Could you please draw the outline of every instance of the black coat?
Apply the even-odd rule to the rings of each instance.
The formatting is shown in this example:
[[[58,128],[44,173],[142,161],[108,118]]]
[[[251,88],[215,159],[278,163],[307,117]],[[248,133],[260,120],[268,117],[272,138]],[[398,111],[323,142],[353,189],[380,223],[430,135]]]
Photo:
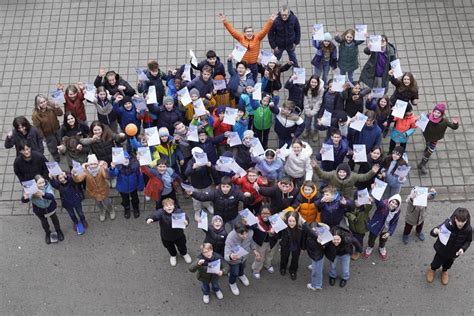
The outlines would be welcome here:
[[[317,261],[318,261],[324,257],[325,253],[325,247],[318,242],[317,240],[318,236],[310,227],[307,223],[304,223],[303,226],[305,238],[303,244],[303,248],[307,250],[308,255],[312,260]]]
[[[206,65],[208,65],[212,70],[212,78],[216,78],[214,77],[221,74],[224,78],[226,76],[225,67],[221,62],[219,57],[217,57],[217,60],[215,65],[213,67],[212,65],[208,63],[207,59],[202,61],[198,63],[197,67],[192,64],[191,65],[192,68],[197,70],[202,71],[202,68]]]
[[[251,226],[250,227],[253,231],[254,232],[253,237],[254,242],[261,247],[264,242],[269,242],[270,244],[270,248],[272,249],[277,243],[280,237],[280,234],[270,234],[270,232],[266,232],[262,230],[259,226],[260,224],[258,223]]]
[[[291,10],[288,19],[284,22],[280,14],[280,12],[274,21],[268,35],[269,42],[272,49],[274,49],[277,47],[280,49],[284,49],[288,48],[291,49],[293,45],[297,45],[300,43],[301,33],[300,25],[298,19]]]
[[[303,232],[300,228],[296,227],[293,229],[289,228],[283,230],[280,234],[281,234],[280,246],[285,249],[290,247],[290,243],[294,240],[296,244],[294,245],[298,248],[296,249],[301,249],[302,244],[303,240]]]
[[[437,253],[446,258],[457,258],[456,253],[462,248],[464,252],[468,249],[472,240],[472,228],[470,224],[470,218],[461,230],[458,229],[455,223],[454,216],[451,216],[451,218],[447,219],[441,224],[434,228],[440,228],[444,224],[451,233],[446,245],[444,245],[438,237],[434,245],[434,248]],[[436,237],[433,233],[434,227],[431,231],[431,236]]]
[[[175,107],[170,111],[166,110],[165,106],[161,106],[158,108],[157,119],[157,128],[166,127],[171,135],[175,134],[174,133],[175,128],[174,127],[174,123],[178,121],[182,121],[182,116],[179,110]]]
[[[166,212],[162,209],[158,209],[149,218],[153,219],[153,221],[159,221],[160,229],[160,235],[163,240],[170,241],[174,241],[179,239],[185,236],[184,229],[176,228],[172,228],[172,214],[183,213],[185,212],[180,209],[176,209],[170,214]],[[189,224],[189,219],[186,214],[186,220]]]
[[[269,197],[271,202],[270,201],[271,206],[272,214],[278,213],[292,205],[294,200],[298,194],[298,189],[293,187],[293,190],[288,193],[284,193],[279,189],[277,185],[270,187],[259,187],[259,193],[263,196]]]
[[[222,229],[217,230],[210,224],[207,231],[205,232],[206,234],[205,238],[203,242],[204,243],[212,243],[214,252],[218,253],[222,256],[224,256],[225,241],[227,237],[228,234],[226,230],[224,225],[220,228]]]
[[[245,170],[255,166],[255,163],[252,161],[250,152],[250,148],[243,144],[236,146],[235,155],[235,162],[241,167]]]
[[[191,158],[188,162],[186,168],[184,172],[185,176],[190,180],[192,186],[197,189],[204,189],[208,187],[213,184],[212,172],[213,167],[203,166],[198,167],[197,169],[192,169],[195,162],[195,158]]]
[[[341,227],[336,227],[340,230],[341,243],[337,246],[334,245],[334,243],[330,242],[327,245],[325,254],[329,260],[334,261],[335,257],[349,254],[352,255],[353,253],[353,247],[355,247],[358,252],[362,252],[362,246],[358,240],[352,236],[351,232]]]
[[[31,151],[31,159],[27,161],[21,154],[15,159],[14,164],[14,172],[20,181],[21,182],[33,179],[36,175],[41,175],[45,179],[49,179],[49,172],[47,168],[45,163],[48,161],[43,154],[35,151]]]
[[[157,97],[157,101],[159,105],[163,105],[163,99],[165,95],[165,88],[162,81],[165,80],[165,81],[169,79],[169,76],[168,76],[164,73],[160,71],[158,72],[157,76],[153,76],[148,69],[144,72],[149,80],[138,84],[137,88],[139,93],[143,93],[144,97],[148,92],[148,90],[150,86],[155,86],[156,95]]]
[[[103,86],[109,93],[112,97],[113,96],[117,93],[119,93],[118,86],[123,85],[121,86],[125,86],[126,90],[123,90],[123,94],[131,97],[135,95],[135,90],[128,82],[123,79],[117,74],[116,73],[115,79],[116,77],[116,82],[113,86],[109,84],[104,75],[104,77],[97,76],[94,82],[95,87]]]

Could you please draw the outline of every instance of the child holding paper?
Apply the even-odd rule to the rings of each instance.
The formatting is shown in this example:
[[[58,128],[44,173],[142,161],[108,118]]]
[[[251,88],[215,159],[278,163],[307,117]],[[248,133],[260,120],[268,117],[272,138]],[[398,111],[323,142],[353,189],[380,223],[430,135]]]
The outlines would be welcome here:
[[[268,187],[259,187],[259,193],[264,196],[270,198],[270,208],[273,212],[278,213],[291,206],[298,193],[299,189],[294,186],[292,179],[288,176],[283,176],[274,186]]]
[[[233,176],[232,181],[234,184],[238,185],[243,193],[248,192],[254,197],[253,203],[248,204],[244,204],[244,208],[248,208],[254,214],[258,214],[262,206],[263,198],[258,192],[257,189],[261,186],[267,186],[267,180],[260,176],[258,172],[255,168],[252,167],[247,169],[247,174],[241,178],[238,174]]]
[[[46,142],[49,151],[56,162],[60,162],[60,155],[58,151],[58,147],[61,142],[58,131],[59,131],[60,127],[57,117],[63,115],[63,112],[59,104],[56,104],[49,100],[43,95],[40,94],[35,97],[35,104],[32,116],[32,121],[40,135]]]
[[[312,133],[312,139],[315,143],[318,139],[317,117],[316,116],[321,108],[322,100],[324,92],[324,82],[317,75],[312,75],[308,81],[307,81],[303,90],[304,99],[303,100],[303,104],[305,119],[305,129],[302,135],[303,138],[307,137]],[[313,130],[310,129],[313,125]]]
[[[307,288],[313,291],[322,290],[323,278],[323,271],[324,261],[325,247],[321,243],[322,241],[320,235],[319,237],[318,229],[323,227],[328,230],[330,229],[326,224],[314,222],[310,224],[306,223],[302,218],[303,225],[303,229],[305,233],[304,246],[312,262],[311,267],[311,282],[307,284]]]
[[[400,214],[401,198],[400,194],[396,194],[387,199],[381,201],[375,200],[376,209],[371,219],[369,220],[368,225],[369,234],[368,245],[363,254],[363,258],[368,258],[372,253],[377,237],[379,238],[379,251],[381,259],[385,261],[388,257],[387,251],[385,245],[389,237],[393,235],[397,226]]]
[[[221,63],[220,58],[219,58],[214,50],[208,50],[206,53],[206,59],[201,61],[196,65],[195,66],[192,62],[191,64],[192,68],[196,69],[197,70],[202,71],[202,70],[204,66],[208,66],[211,68],[212,72],[212,78],[216,80],[224,80],[224,78],[220,79],[216,77],[219,76],[225,77],[226,74],[224,65]]]
[[[94,82],[94,85],[97,87],[102,86],[108,91],[110,95],[115,97],[116,95],[120,94],[124,96],[126,95],[131,97],[135,95],[135,91],[130,84],[114,71],[108,71],[103,67],[99,67],[99,73]]]
[[[213,83],[211,79],[212,73],[212,68],[209,66],[205,65],[202,69],[200,75],[187,84],[187,88],[191,91],[194,88],[198,90],[200,94],[204,99],[204,96],[207,100],[211,100],[212,94],[214,88]]]
[[[198,255],[194,263],[190,264],[189,271],[192,272],[197,272],[197,279],[202,283],[201,287],[203,294],[203,302],[208,305],[209,301],[209,297],[210,291],[211,286],[216,295],[219,300],[223,299],[223,294],[220,288],[218,281],[220,276],[224,275],[225,271],[224,260],[222,256],[216,252],[214,252],[213,245],[209,243],[203,243],[200,248],[202,253]],[[208,272],[208,267],[210,262],[214,262],[219,260],[219,269],[216,273],[212,273]]]
[[[329,269],[329,284],[334,287],[337,276],[337,265],[340,261],[342,273],[339,285],[341,288],[345,286],[350,276],[350,265],[351,257],[354,251],[354,246],[359,254],[362,250],[362,246],[357,239],[352,236],[351,232],[344,228],[339,226],[334,226],[330,231],[333,236],[333,240],[326,245],[326,255],[331,262]]]
[[[330,33],[324,33],[324,41],[312,40],[312,44],[316,50],[316,53],[310,63],[313,65],[313,74],[317,76],[322,78],[326,86],[328,83],[328,76],[330,68],[335,69],[337,68],[337,49],[336,45],[332,41],[333,39]]]
[[[249,122],[248,126],[250,130],[251,129],[253,125],[254,113],[257,108],[259,104],[259,101],[253,99],[253,95],[255,83],[252,79],[250,79],[246,81],[246,85],[242,92],[238,101],[238,106],[242,106],[244,107],[249,118]]]
[[[268,148],[268,143],[269,135],[272,124],[273,118],[273,114],[279,114],[278,105],[273,102],[271,95],[267,94],[263,94],[262,98],[254,112],[253,119],[253,130],[256,136],[260,141],[264,149]]]
[[[159,159],[156,163],[155,169],[148,166],[141,166],[142,173],[148,177],[149,177],[149,180],[145,187],[144,192],[145,197],[149,197],[149,198],[156,202],[156,209],[161,208],[163,199],[170,198],[177,202],[175,189],[180,181],[180,179],[178,175],[173,169],[168,166],[167,160],[163,159]]]
[[[404,147],[398,146],[389,154],[388,154],[384,161],[382,170],[379,178],[387,183],[383,198],[387,198],[396,194],[400,193],[401,188],[408,178],[404,176],[400,176],[395,173],[400,166],[402,168],[408,166],[407,162],[403,159],[403,155],[405,152]]]
[[[177,248],[179,252],[184,259],[186,263],[190,264],[193,261],[187,251],[186,242],[186,236],[184,232],[184,228],[174,228],[175,225],[173,215],[180,214],[184,214],[184,226],[187,226],[189,222],[187,215],[175,204],[175,200],[166,197],[162,202],[162,208],[157,209],[153,214],[147,218],[146,223],[150,224],[159,220],[160,230],[160,235],[163,245],[168,251],[170,255],[170,262],[171,266],[176,266],[177,262]]]
[[[180,112],[177,107],[175,107],[173,99],[168,96],[163,98],[163,105],[158,107],[157,116],[157,126],[159,130],[162,127],[166,127],[172,136],[174,134],[175,130],[174,124],[182,120],[183,119]]]
[[[390,82],[395,86],[395,90],[390,98],[390,102],[393,106],[397,100],[401,100],[409,103],[413,106],[417,105],[419,100],[418,89],[417,83],[412,74],[412,73],[408,72],[404,73],[400,80],[394,77],[394,71],[392,68],[388,73],[390,77]]]
[[[154,165],[158,160],[163,159],[167,161],[169,166],[178,174],[180,174],[180,170],[178,166],[184,166],[184,158],[183,154],[178,146],[172,140],[169,130],[165,127],[161,127],[158,131],[160,138],[160,144],[155,147],[155,150],[152,156]]]
[[[215,109],[213,117],[214,121],[212,125],[214,130],[214,135],[217,136],[224,134],[232,130],[232,125],[227,124],[223,122],[225,115],[225,106],[219,106],[219,107]],[[219,154],[221,154],[225,151],[226,151],[228,147],[226,138],[217,145],[217,150]]]
[[[85,98],[84,97],[84,92],[85,86],[81,83],[69,85],[66,89],[64,93],[65,104],[64,105],[64,112],[70,112],[74,113],[79,120],[87,124],[87,120],[85,108],[84,103]],[[63,91],[63,85],[60,84],[58,88]]]
[[[380,145],[382,138],[382,129],[377,125],[375,121],[376,117],[376,113],[368,109],[365,113],[367,119],[361,131],[357,131],[351,128],[349,132],[350,145],[352,149],[354,144],[365,145],[366,151],[368,155],[370,149]],[[352,170],[354,169],[355,162],[352,158],[349,162]]]
[[[427,206],[414,205],[414,200],[417,194],[415,186],[411,191],[409,196],[406,198],[407,207],[405,219],[405,225],[402,237],[402,240],[405,245],[409,243],[409,236],[413,227],[416,226],[416,235],[420,241],[424,241],[425,237],[422,231],[424,223],[425,215],[426,210],[427,212]],[[428,192],[427,200],[432,200],[437,194],[434,188],[430,188]]]
[[[289,61],[283,65],[279,64],[277,59],[273,55],[265,67],[258,63],[258,68],[262,78],[262,91],[272,95],[277,95],[279,90],[282,88],[281,79],[281,73],[285,72],[291,68],[294,62]]]
[[[304,218],[306,222],[311,223],[320,221],[320,212],[316,207],[315,203],[317,199],[317,189],[315,184],[311,181],[305,181],[301,187],[297,195],[292,204],[289,208],[285,209],[285,211],[291,211],[295,210]]]
[[[358,58],[359,52],[358,46],[364,43],[363,41],[354,40],[355,36],[355,31],[352,29],[348,29],[341,35],[337,32],[334,39],[339,45],[339,53],[338,66],[340,71],[340,75],[347,75],[348,80],[354,85],[353,73],[359,66]]]
[[[354,208],[354,202],[348,197],[342,196],[333,185],[327,185],[323,190],[323,196],[315,201],[315,206],[320,214],[320,218],[317,222],[321,222],[331,227],[339,225],[344,218],[344,215],[349,212]]]
[[[434,108],[432,112],[428,115],[429,121],[423,133],[424,138],[426,143],[422,159],[418,166],[421,174],[427,174],[427,170],[426,168],[428,161],[435,150],[439,141],[443,139],[446,131],[448,127],[454,130],[458,129],[459,125],[458,119],[453,119],[450,121],[445,115],[446,105],[442,103],[438,103]]]
[[[282,107],[277,110],[277,114],[275,120],[274,129],[279,138],[278,145],[280,149],[284,144],[291,145],[293,140],[299,138],[303,132],[305,128],[305,124],[303,119],[299,115],[296,111],[296,106],[293,101],[288,101],[283,103]]]
[[[332,89],[333,85],[333,81],[331,78],[327,83],[327,88],[324,93],[322,97],[322,103],[317,115],[317,126],[318,130],[327,130],[328,126],[323,125],[322,118],[325,111],[326,111],[332,114],[331,119],[329,123],[330,126],[336,125],[333,123],[337,122],[337,117],[342,116],[348,117],[344,109],[344,100],[341,93],[337,92]]]
[[[215,137],[209,136],[204,127],[200,126],[198,129],[198,142],[190,142],[191,147],[198,147],[202,149],[207,155],[209,161],[210,161],[214,166],[218,159],[218,156],[216,146],[225,139],[225,133]]]
[[[255,169],[261,173],[262,177],[266,179],[270,187],[277,181],[282,178],[284,166],[283,162],[280,158],[276,156],[276,152],[271,149],[267,149],[263,155],[255,157],[252,157],[252,161],[256,162]]]
[[[325,149],[323,148],[320,149],[319,153],[316,154],[316,160],[321,161],[321,169],[324,171],[331,171],[336,170],[337,166],[339,166],[344,160],[349,150],[349,145],[347,139],[341,135],[341,132],[337,129],[332,129],[330,133],[331,136],[323,143],[333,147],[334,158],[333,161],[327,160],[323,160],[322,157]]]
[[[252,146],[252,141],[254,138],[254,134],[252,130],[246,130],[243,135],[242,144],[235,146],[234,155],[236,163],[245,170],[251,168],[255,166],[255,164],[252,160],[251,148]]]
[[[370,93],[370,89],[366,88],[362,89],[362,87],[359,81],[355,81],[352,87],[347,83],[345,84],[345,88],[343,92],[342,91],[342,95],[344,102],[344,109],[347,115],[351,118],[355,116],[357,112],[364,113],[364,96],[369,93]]]
[[[211,101],[209,102],[215,104],[216,107],[222,105],[230,105],[231,107],[235,107],[235,100],[231,95],[230,90],[226,82],[225,84],[225,89],[223,88],[216,90],[216,89],[215,85],[214,88]],[[227,82],[225,80],[225,76],[219,74],[214,77],[214,80],[218,81],[222,81]]]
[[[102,86],[96,87],[96,100],[94,104],[96,108],[98,120],[102,123],[108,126],[113,132],[118,133],[118,123],[117,118],[118,120],[116,109],[114,109],[112,102],[109,97],[106,89]]]
[[[435,255],[426,274],[426,279],[428,283],[432,283],[436,274],[436,270],[442,267],[441,278],[441,282],[443,285],[447,285],[449,280],[448,271],[451,267],[455,259],[461,256],[466,252],[470,245],[472,240],[472,230],[469,211],[465,208],[458,207],[452,215],[441,224],[432,229],[430,233],[432,237],[438,237],[434,245]]]
[[[311,146],[307,143],[300,140],[296,138],[292,142],[290,149],[281,150],[277,150],[277,154],[279,151],[283,151],[282,154],[285,158],[285,163],[284,168],[285,174],[293,178],[296,185],[301,185],[305,181],[311,181],[313,176],[313,170],[310,163],[311,159],[311,156],[313,152]]]
[[[416,117],[412,110],[412,106],[408,103],[403,120],[397,117],[393,117],[394,122],[395,120],[395,125],[390,134],[390,143],[389,151],[390,153],[396,146],[398,142],[402,148],[406,149],[408,138],[415,132],[416,128]]]
[[[40,220],[45,233],[45,240],[46,244],[51,244],[51,236],[50,227],[48,221],[48,217],[50,217],[54,226],[59,241],[64,241],[64,235],[61,230],[59,220],[56,214],[56,208],[57,206],[54,195],[54,191],[50,184],[40,175],[36,175],[34,178],[38,191],[32,194],[23,193],[21,200],[24,203],[31,201],[33,212]]]
[[[389,118],[391,114],[391,106],[390,101],[388,95],[385,95],[379,99],[373,98],[370,93],[367,98],[366,104],[366,108],[369,110],[375,111],[376,117],[376,121],[382,132],[383,137],[386,137],[389,129]]]
[[[163,104],[163,99],[165,95],[165,88],[162,81],[166,81],[170,78],[168,75],[160,70],[158,62],[155,60],[150,60],[147,64],[147,70],[145,70],[145,74],[148,79],[147,81],[138,81],[137,87],[138,93],[143,93],[144,97],[148,94],[148,90],[150,86],[154,86],[156,94],[158,104],[161,105]]]
[[[140,170],[140,165],[136,158],[130,156],[128,152],[124,151],[124,164],[118,165],[112,161],[108,172],[110,177],[117,177],[116,190],[120,193],[122,200],[121,204],[124,208],[124,218],[129,219],[131,214],[130,205],[130,200],[132,205],[134,218],[138,218],[140,216],[138,191],[143,191],[144,185],[143,176]]]
[[[225,242],[228,234],[225,228],[224,222],[222,218],[218,215],[214,215],[211,220],[211,222],[208,226],[208,230],[204,232],[206,233],[205,238],[203,242],[212,244],[214,251],[224,257],[224,252]]]
[[[114,147],[116,142],[123,142],[125,139],[125,134],[121,133],[117,134],[112,132],[110,128],[104,124],[98,121],[93,121],[91,124],[89,137],[80,139],[82,145],[89,146],[91,152],[97,156],[98,160],[102,160],[108,163],[112,162],[112,147]]]
[[[384,157],[383,152],[381,146],[377,145],[372,147],[369,154],[367,156],[367,162],[360,162],[358,172],[363,174],[371,170],[374,165],[383,165]],[[369,180],[356,182],[355,185],[358,190],[362,190],[366,188],[370,188],[373,183],[375,178],[382,172],[380,168],[379,171],[371,178]]]
[[[113,104],[118,118],[120,129],[125,132],[125,127],[129,124],[134,124],[137,128],[138,132],[136,133],[139,134],[141,123],[137,116],[137,111],[135,106],[132,101],[131,97],[127,96],[117,95]]]
[[[358,260],[363,251],[363,242],[365,235],[368,231],[367,225],[370,219],[370,213],[372,209],[373,204],[359,205],[356,197],[354,200],[355,207],[352,211],[345,214],[348,220],[349,224],[349,228],[351,232],[353,237],[360,243],[361,248],[352,254],[351,259],[354,260]]]
[[[245,106],[241,105],[238,105],[237,110],[236,122],[235,123],[232,128],[232,131],[238,133],[239,137],[242,139],[245,132],[250,129],[249,124],[251,123],[249,123],[251,116],[247,115]]]
[[[231,94],[236,102],[238,102],[242,93],[243,93],[248,85],[254,86],[255,82],[249,69],[248,70],[248,65],[245,61],[241,61],[236,63],[236,67],[234,69],[232,62],[232,53],[227,60],[227,66],[230,77],[228,84],[228,89],[230,90]]]
[[[60,194],[61,202],[62,207],[65,208],[74,224],[74,228],[78,235],[81,235],[85,233],[85,229],[89,227],[84,214],[82,207],[82,201],[83,197],[79,190],[73,181],[72,176],[67,174],[64,171],[63,173],[55,177],[50,176],[51,180],[51,186],[58,190]]]
[[[31,124],[27,118],[23,116],[18,116],[14,118],[12,124],[14,129],[7,133],[4,144],[7,149],[15,147],[16,151],[16,157],[20,156],[20,152],[22,149],[21,143],[28,142],[30,148],[35,151],[42,154],[44,153],[44,149],[43,140],[41,136],[39,131],[33,126]]]
[[[284,214],[284,222],[288,227],[281,232],[281,239],[280,244],[281,248],[280,267],[280,273],[282,276],[286,274],[286,271],[288,267],[288,262],[291,253],[291,262],[289,268],[290,277],[292,280],[296,280],[299,260],[301,249],[302,244],[303,232],[300,223],[300,217],[298,212],[294,211],[289,211]]]

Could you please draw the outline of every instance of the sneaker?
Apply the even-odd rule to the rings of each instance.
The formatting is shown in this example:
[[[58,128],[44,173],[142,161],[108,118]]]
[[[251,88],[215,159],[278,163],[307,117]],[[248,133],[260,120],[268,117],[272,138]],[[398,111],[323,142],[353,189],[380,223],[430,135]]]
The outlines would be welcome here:
[[[131,216],[131,212],[129,208],[126,208],[124,211],[124,217],[125,219],[129,219]]]
[[[332,286],[334,286],[336,281],[336,279],[331,277],[329,277],[329,284]]]
[[[239,289],[236,283],[232,284],[229,284],[232,293],[237,296],[240,294]]]
[[[59,241],[63,241],[64,240],[64,236],[63,232],[59,229],[57,231],[57,237]]]
[[[115,219],[116,215],[115,211],[115,207],[112,206],[111,210],[109,212],[110,219],[113,220]]]
[[[347,280],[341,279],[339,286],[342,288],[345,287],[346,283],[347,285]]]
[[[134,208],[133,213],[134,218],[136,218],[140,217],[140,213],[139,209],[135,209]]]
[[[310,270],[312,270],[312,264],[310,264],[310,266],[309,264],[307,268]]]
[[[364,251],[362,255],[365,258],[371,257],[369,256],[372,254],[373,248],[371,247],[367,247],[365,251]]]
[[[223,300],[223,295],[222,291],[218,290],[220,291],[215,292],[217,299],[221,300],[222,298]]]
[[[210,303],[209,302],[209,295],[203,295],[203,302],[206,304]]]
[[[379,248],[379,250],[380,256],[383,261],[386,261],[388,259],[388,255],[386,249],[387,248]]]
[[[150,196],[146,196],[145,194],[145,199],[146,201],[150,201],[151,199],[151,197]]]
[[[307,288],[313,291],[318,291],[323,289],[321,288],[317,288],[313,287],[311,283],[308,283],[307,286]]]
[[[106,218],[105,213],[105,212],[106,211],[100,210],[99,215],[99,220],[102,222],[104,222]]]
[[[262,277],[261,276],[259,272],[253,272],[253,277],[258,280]]]
[[[46,244],[50,244],[51,242],[50,233],[46,233],[45,236],[45,240]]]
[[[186,263],[190,264],[192,261],[192,260],[189,254],[185,254],[183,257]]]
[[[356,251],[356,252],[353,253],[351,257],[351,259],[355,261],[359,259],[361,254],[362,253],[360,253]]]
[[[173,265],[173,267],[177,265],[177,260],[176,256],[171,256],[170,259],[170,263],[172,267]]]
[[[250,283],[249,282],[248,278],[244,275],[240,276],[239,277],[240,280],[244,286],[249,286]]]
[[[417,236],[420,241],[424,241],[425,240],[425,236],[421,231],[418,235],[417,233]]]
[[[270,273],[274,273],[274,268],[275,267],[271,266],[267,268],[267,271]]]
[[[85,229],[82,223],[78,223],[76,226],[76,230],[78,235],[81,235],[85,233]]]
[[[290,272],[290,279],[292,280],[296,280],[297,279],[297,275],[296,272]]]
[[[403,244],[407,245],[409,242],[409,235],[403,235],[402,238]]]

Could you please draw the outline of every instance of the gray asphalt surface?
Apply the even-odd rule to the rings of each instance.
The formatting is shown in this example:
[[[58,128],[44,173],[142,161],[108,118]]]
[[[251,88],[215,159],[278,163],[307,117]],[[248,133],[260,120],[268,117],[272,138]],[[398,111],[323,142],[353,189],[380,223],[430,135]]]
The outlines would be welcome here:
[[[99,222],[96,213],[88,214],[90,228],[84,236],[76,236],[72,229],[72,223],[67,215],[61,214],[60,218],[65,234],[65,242],[46,246],[39,220],[33,216],[0,216],[0,314],[7,315],[75,314],[79,315],[192,314],[260,314],[264,313],[281,314],[390,314],[474,314],[473,289],[474,275],[471,270],[474,254],[472,247],[463,257],[456,260],[450,272],[450,283],[446,286],[440,285],[439,274],[433,285],[425,282],[425,272],[434,254],[433,248],[434,238],[428,237],[424,243],[413,239],[407,247],[401,243],[401,232],[405,221],[400,222],[396,232],[387,245],[389,260],[383,263],[375,253],[368,259],[361,259],[351,264],[351,278],[344,289],[329,286],[327,274],[324,279],[323,291],[313,292],[305,289],[310,277],[307,265],[311,262],[304,252],[300,259],[300,267],[297,281],[291,281],[288,276],[283,277],[277,272],[271,275],[264,271],[261,280],[250,279],[250,285],[247,289],[240,284],[241,296],[233,296],[228,286],[227,278],[220,278],[225,300],[219,301],[212,294],[210,304],[204,306],[198,280],[187,270],[188,266],[181,257],[176,267],[170,267],[168,254],[161,244],[158,224],[146,225],[144,221],[147,212],[138,219],[125,220],[120,211],[115,221]],[[463,205],[473,210],[473,203],[463,204],[452,204],[431,202],[425,231],[440,222],[458,206]],[[203,236],[193,221],[187,231],[189,252],[194,259]],[[277,268],[279,260],[278,255],[274,261]],[[247,274],[250,278],[250,271],[247,266]]]

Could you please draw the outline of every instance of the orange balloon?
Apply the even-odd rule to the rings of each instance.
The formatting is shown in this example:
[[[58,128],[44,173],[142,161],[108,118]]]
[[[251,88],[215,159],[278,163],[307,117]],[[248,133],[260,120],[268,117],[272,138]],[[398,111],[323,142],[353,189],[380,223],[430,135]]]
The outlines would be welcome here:
[[[129,123],[125,128],[125,132],[128,136],[132,137],[136,135],[138,131],[138,129],[136,125],[132,123]]]

